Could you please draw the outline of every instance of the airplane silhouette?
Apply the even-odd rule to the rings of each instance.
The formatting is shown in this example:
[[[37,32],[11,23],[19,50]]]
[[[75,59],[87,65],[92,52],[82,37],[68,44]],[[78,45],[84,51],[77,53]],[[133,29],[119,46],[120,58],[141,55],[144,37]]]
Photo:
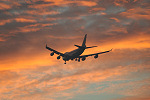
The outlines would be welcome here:
[[[94,56],[95,59],[98,58],[99,53],[100,54],[106,53],[112,51],[112,49],[107,51],[97,53],[85,55],[81,55],[84,51],[86,49],[96,47],[98,46],[94,46],[88,47],[86,46],[86,42],[87,34],[86,34],[83,41],[82,46],[77,45],[73,45],[79,48],[72,51],[64,53],[59,52],[47,46],[47,43],[46,45],[46,49],[50,50],[51,51],[53,52],[49,54],[52,56],[54,55],[54,53],[60,56],[57,57],[57,59],[60,59],[62,55],[62,59],[65,61],[64,65],[65,64],[67,63],[65,62],[71,60],[69,59],[74,60],[74,58],[76,62],[78,60],[79,63],[81,58],[83,62],[85,59],[86,61],[86,57],[90,56]]]

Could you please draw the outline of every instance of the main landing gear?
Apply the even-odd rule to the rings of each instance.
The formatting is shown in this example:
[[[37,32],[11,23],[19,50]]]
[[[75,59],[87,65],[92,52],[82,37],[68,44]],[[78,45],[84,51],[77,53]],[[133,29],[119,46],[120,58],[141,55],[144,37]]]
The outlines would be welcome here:
[[[66,64],[66,60],[65,63],[63,64]]]

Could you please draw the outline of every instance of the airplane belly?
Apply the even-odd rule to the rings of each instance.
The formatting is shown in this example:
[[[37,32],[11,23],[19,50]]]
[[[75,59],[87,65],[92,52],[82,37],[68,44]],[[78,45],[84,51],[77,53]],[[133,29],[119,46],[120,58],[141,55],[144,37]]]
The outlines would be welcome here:
[[[70,59],[79,57],[79,55],[81,55],[84,51],[86,49],[80,49],[82,48],[78,49],[77,49],[70,52],[68,52],[64,53],[69,57],[66,58]]]
[[[84,51],[85,50],[80,49],[78,50],[72,54],[72,57],[75,58],[82,54]]]

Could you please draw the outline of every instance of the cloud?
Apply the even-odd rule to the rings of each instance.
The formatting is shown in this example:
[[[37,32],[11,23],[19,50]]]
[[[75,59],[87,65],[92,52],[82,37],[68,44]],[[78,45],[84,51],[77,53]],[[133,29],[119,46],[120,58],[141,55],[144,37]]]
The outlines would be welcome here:
[[[9,9],[11,8],[11,6],[4,3],[0,3],[0,10]]]
[[[148,96],[148,98],[136,97],[125,97],[127,98],[116,99],[119,100],[142,100],[140,99],[145,100],[149,100],[150,98]]]
[[[150,20],[150,15],[149,14],[150,10],[148,8],[144,8],[136,7],[138,8],[129,9],[128,11],[124,12],[121,13],[121,16],[126,16],[124,17],[130,18],[135,20],[142,19]]]
[[[21,18],[16,18],[15,20],[18,22],[35,22],[37,21],[29,19]]]
[[[108,83],[111,81],[120,80],[129,80],[128,83],[119,84],[114,84],[113,87],[110,83],[108,88],[103,89],[100,93],[108,91],[113,93],[112,89],[113,90],[117,90],[117,93],[122,93],[120,94],[130,96],[132,92],[128,90],[130,88],[128,88],[121,92],[118,91],[118,88],[122,88],[126,86],[127,87],[131,85],[138,84],[147,84],[149,80],[139,81],[133,81],[133,83],[132,84],[132,79],[137,79],[137,77],[138,73],[140,78],[142,73],[144,73],[149,72],[149,68],[146,64],[147,61],[148,63],[148,56],[146,52],[150,51],[148,50],[133,50],[129,49],[131,50],[126,49],[128,50],[116,50],[108,54],[102,55],[100,57],[101,59],[99,63],[99,60],[89,59],[88,58],[86,62],[80,62],[81,64],[74,62],[68,63],[68,66],[57,64],[56,64],[49,66],[44,66],[32,68],[24,69],[19,69],[17,73],[22,77],[16,81],[20,83],[22,79],[23,80],[22,84],[18,84],[18,85],[5,91],[6,94],[9,91],[11,91],[10,97],[4,97],[12,99],[15,98],[21,99],[26,98],[36,98],[37,95],[39,98],[43,98],[43,96],[48,96],[48,98],[52,98],[53,99],[59,97],[66,97],[66,96],[62,94],[70,90],[70,94],[67,95],[74,97],[79,93],[76,91],[81,89],[79,88],[84,88],[82,91],[83,94],[88,86],[88,85],[96,83],[98,84],[109,81]],[[142,88],[141,85],[137,85],[137,87],[138,91],[141,87]],[[61,92],[62,95],[56,96],[53,95],[59,93]],[[142,95],[146,92],[143,91],[140,95]],[[145,86],[147,87],[147,85],[144,85],[143,86],[143,90]],[[74,89],[78,89],[76,90],[74,92]],[[143,59],[141,62],[141,58]],[[15,83],[15,79],[14,82],[12,83]],[[43,57],[42,58],[44,61]],[[45,63],[41,64],[42,65]],[[80,65],[82,64],[83,66]]]
[[[143,99],[143,100],[147,100],[150,98],[149,95],[148,87],[149,89],[149,84],[147,84],[150,80],[146,79],[145,80],[137,81],[138,82],[133,82],[125,84],[123,85],[125,86],[129,86],[129,85],[133,86],[129,89],[131,90],[127,89],[124,91],[122,91],[122,93],[125,92],[123,93],[128,95],[128,96],[117,100],[122,100],[120,99],[125,100],[134,100],[134,99],[138,100]],[[141,86],[136,85],[138,84],[141,84]]]
[[[63,0],[57,0],[59,1],[53,0],[45,0],[43,1],[35,2],[34,1],[35,5],[28,6],[31,8],[37,8],[35,9],[43,8],[51,6],[64,6],[74,4],[78,6],[88,6],[89,7],[97,5],[97,3],[93,1],[83,1],[85,0],[79,1],[75,1],[67,0],[69,1]]]
[[[1,26],[11,22],[11,20],[7,19],[9,20],[2,20],[0,23]]]
[[[7,0],[7,2],[3,0],[1,4],[0,13],[0,31],[1,29],[0,38],[0,62],[1,84],[0,99],[22,99],[20,100],[34,99],[38,100],[44,99],[61,100],[74,98],[79,95],[89,94],[93,95],[106,94],[111,94],[115,95],[115,93],[122,96],[122,99],[141,99],[139,98],[147,99],[149,98],[148,94],[149,80],[146,79],[149,77],[149,48],[150,43],[149,34],[149,19],[148,0],[133,0],[129,1],[123,0],[102,0],[98,1],[96,0],[92,1],[78,0],[74,1],[70,0],[29,0],[23,1]],[[91,57],[87,58],[84,62],[79,63],[74,61],[67,62],[67,65],[63,65],[64,61],[55,59],[59,55],[55,55],[52,57],[48,55],[52,52],[45,49],[45,44],[63,53],[77,48],[72,45],[76,44],[81,45],[84,34],[88,34],[87,41],[87,46],[90,46],[94,44],[98,46],[97,48],[85,50],[84,54],[89,54],[104,51],[113,48],[113,51],[106,54],[100,55],[98,59]]]
[[[2,70],[4,71],[0,71],[1,74],[0,79],[1,83],[0,84],[3,85],[10,81],[12,81],[12,79],[14,79],[18,78],[18,74],[12,71],[8,70]]]
[[[136,4],[136,3],[141,1],[142,0],[137,1],[139,0],[115,0],[114,3],[116,6],[124,6]]]
[[[120,22],[120,20],[116,19],[118,18],[112,17],[113,18],[109,18],[115,20],[116,22]]]

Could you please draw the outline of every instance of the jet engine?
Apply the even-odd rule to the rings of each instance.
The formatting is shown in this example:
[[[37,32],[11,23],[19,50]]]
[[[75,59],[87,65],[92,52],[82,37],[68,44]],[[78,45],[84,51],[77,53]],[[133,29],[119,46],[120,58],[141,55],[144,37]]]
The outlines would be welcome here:
[[[82,61],[84,61],[86,58],[87,57],[82,57]]]
[[[53,56],[54,54],[54,52],[53,52],[49,55]]]
[[[60,56],[58,56],[57,59],[60,59]]]
[[[95,59],[98,58],[98,54],[94,56]]]

